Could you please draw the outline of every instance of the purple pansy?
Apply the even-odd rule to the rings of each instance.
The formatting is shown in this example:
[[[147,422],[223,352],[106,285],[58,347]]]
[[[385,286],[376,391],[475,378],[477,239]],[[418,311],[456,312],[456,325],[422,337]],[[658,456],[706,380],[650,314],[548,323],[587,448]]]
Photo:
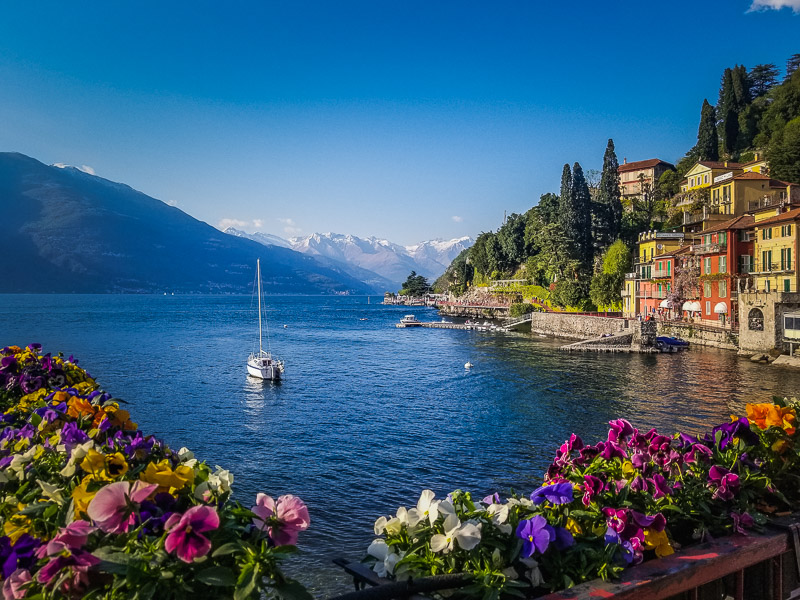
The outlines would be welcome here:
[[[536,515],[530,519],[524,520],[519,523],[516,531],[516,535],[523,540],[523,547],[520,557],[525,558],[532,556],[535,552],[544,553],[551,541],[555,541],[555,531],[547,522],[545,518],[540,515]]]
[[[530,497],[532,501],[535,505],[541,504],[546,500],[555,505],[563,504],[572,502],[573,498],[573,491],[574,485],[570,482],[562,482],[542,486],[534,491]]]

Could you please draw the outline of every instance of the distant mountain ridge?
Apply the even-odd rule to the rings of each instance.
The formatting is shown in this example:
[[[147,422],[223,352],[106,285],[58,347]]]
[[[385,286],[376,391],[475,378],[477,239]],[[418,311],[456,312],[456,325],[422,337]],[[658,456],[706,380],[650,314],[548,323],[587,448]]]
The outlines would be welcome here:
[[[0,280],[0,293],[30,293],[185,292],[246,293],[252,288],[256,258],[261,258],[263,283],[270,293],[330,294],[335,293],[368,293],[374,290],[341,268],[327,265],[289,249],[229,236],[179,210],[126,185],[107,180],[73,167],[49,166],[19,153],[0,153],[0,252],[5,258],[4,275]]]
[[[268,244],[279,244],[284,243],[293,250],[322,259],[333,261],[337,265],[348,265],[361,270],[349,272],[356,278],[365,278],[364,269],[389,284],[386,290],[397,291],[412,270],[432,281],[442,274],[457,255],[474,243],[469,236],[446,241],[438,239],[409,246],[404,246],[376,237],[361,238],[351,235],[332,233],[317,233],[303,237],[293,237],[287,240],[267,234],[257,233],[251,234],[228,227],[224,232]],[[374,285],[379,280],[373,279],[370,283]]]

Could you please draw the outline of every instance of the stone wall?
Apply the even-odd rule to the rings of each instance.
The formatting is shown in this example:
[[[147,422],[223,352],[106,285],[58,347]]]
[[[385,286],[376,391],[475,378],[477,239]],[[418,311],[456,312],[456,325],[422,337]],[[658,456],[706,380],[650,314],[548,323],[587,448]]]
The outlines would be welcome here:
[[[797,312],[800,308],[800,293],[747,291],[739,293],[739,316],[740,326],[739,345],[742,351],[753,352],[768,352],[774,349],[783,350],[783,315],[790,312]],[[759,312],[762,317],[759,321]]]
[[[536,334],[582,340],[599,337],[605,334],[616,334],[627,328],[630,320],[618,318],[588,316],[565,313],[554,313],[538,312],[532,314],[531,327],[531,333]]]
[[[690,323],[668,323],[658,322],[658,334],[666,336],[678,337],[687,341],[694,345],[699,345],[715,347],[732,350],[737,350],[739,341],[738,334],[725,330],[704,328]]]

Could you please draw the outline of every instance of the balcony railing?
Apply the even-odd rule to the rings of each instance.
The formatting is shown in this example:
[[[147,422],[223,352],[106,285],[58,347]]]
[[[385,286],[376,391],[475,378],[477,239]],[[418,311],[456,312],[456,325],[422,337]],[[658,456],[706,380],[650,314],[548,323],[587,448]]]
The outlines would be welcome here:
[[[662,269],[656,269],[652,271],[652,274],[653,278],[671,278],[672,273],[669,271]]]
[[[711,244],[693,245],[692,247],[695,254],[707,254],[725,252],[727,248],[727,243],[713,243]]]
[[[777,273],[783,273],[794,272],[795,266],[792,262],[774,262],[763,266],[767,268],[762,269],[762,265],[758,262],[757,261],[750,272],[750,273],[758,275],[758,274]]]
[[[703,212],[693,213],[683,212],[683,224],[688,225],[698,223],[703,221],[706,216]]]

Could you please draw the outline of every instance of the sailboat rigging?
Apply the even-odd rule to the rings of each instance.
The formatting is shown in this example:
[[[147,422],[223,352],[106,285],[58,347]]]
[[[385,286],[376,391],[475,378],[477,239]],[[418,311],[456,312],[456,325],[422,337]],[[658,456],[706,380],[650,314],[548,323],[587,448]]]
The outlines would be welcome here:
[[[251,353],[247,362],[248,375],[266,380],[279,381],[282,377],[284,370],[284,362],[273,358],[271,351],[264,351],[263,347],[262,320],[262,287],[260,267],[260,259],[257,259],[257,283],[258,305],[259,343],[259,349],[258,353]]]

